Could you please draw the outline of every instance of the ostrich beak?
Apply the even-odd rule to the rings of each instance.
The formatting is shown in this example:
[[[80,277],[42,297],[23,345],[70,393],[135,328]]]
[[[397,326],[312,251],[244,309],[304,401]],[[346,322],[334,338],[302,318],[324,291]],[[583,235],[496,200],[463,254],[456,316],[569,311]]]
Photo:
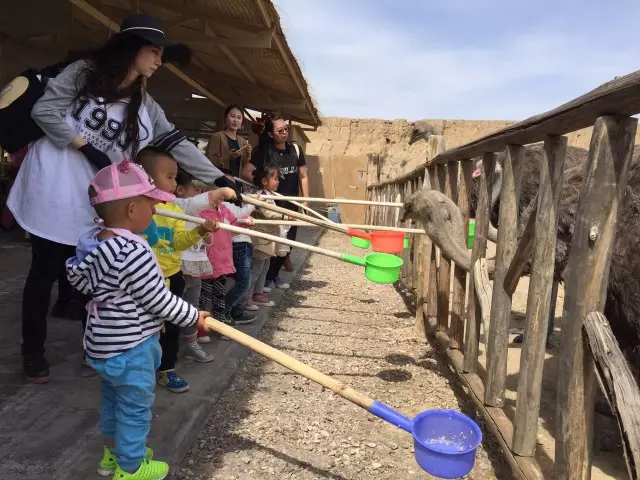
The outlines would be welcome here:
[[[422,138],[421,132],[417,129],[414,129],[408,142],[410,146],[411,145],[413,144]]]
[[[412,204],[410,203],[405,203],[403,209],[400,220],[400,222],[405,222],[408,218],[408,216],[412,213],[413,209]]]

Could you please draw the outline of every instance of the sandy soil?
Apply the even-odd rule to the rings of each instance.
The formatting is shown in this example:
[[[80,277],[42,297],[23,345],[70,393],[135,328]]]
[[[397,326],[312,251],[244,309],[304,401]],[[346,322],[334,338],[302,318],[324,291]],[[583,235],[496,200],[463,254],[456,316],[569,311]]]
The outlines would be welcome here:
[[[433,478],[420,470],[413,457],[412,439],[408,434],[367,413],[329,391],[254,354],[241,369],[229,390],[223,395],[177,473],[178,479],[416,479]],[[413,336],[413,319],[400,295],[393,286],[373,284],[365,279],[362,269],[320,255],[312,255],[283,303],[278,306],[262,332],[262,340],[410,416],[429,408],[454,408],[475,418],[475,411],[462,392],[443,358],[428,344]],[[475,467],[467,479],[510,479],[508,468],[503,464],[491,439],[485,440],[478,451]],[[363,252],[347,246],[343,236],[328,234],[321,239],[320,246],[359,255]]]

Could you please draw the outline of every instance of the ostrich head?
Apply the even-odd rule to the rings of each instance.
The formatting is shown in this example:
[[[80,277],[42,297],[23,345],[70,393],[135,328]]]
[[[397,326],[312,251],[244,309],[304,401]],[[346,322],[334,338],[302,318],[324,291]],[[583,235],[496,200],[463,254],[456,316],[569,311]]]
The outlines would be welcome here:
[[[428,215],[429,209],[427,203],[426,191],[419,190],[407,198],[404,204],[400,217],[401,218],[400,222],[405,222],[411,220],[413,224],[417,221],[422,221],[426,220],[425,216]]]
[[[429,123],[425,122],[416,122],[412,125],[414,126],[408,143],[411,145],[421,140],[427,141],[430,135],[436,135],[440,134],[437,128],[433,125]]]

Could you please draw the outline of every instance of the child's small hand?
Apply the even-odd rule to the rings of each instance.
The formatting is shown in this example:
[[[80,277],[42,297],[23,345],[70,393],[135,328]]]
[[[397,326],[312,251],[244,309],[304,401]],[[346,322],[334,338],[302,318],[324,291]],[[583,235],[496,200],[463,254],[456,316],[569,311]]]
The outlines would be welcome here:
[[[210,312],[203,311],[199,311],[198,318],[195,325],[199,331],[200,330],[206,332],[212,331],[212,330],[206,322],[206,318],[211,317],[211,316]]]
[[[208,233],[217,231],[219,228],[218,222],[214,220],[210,219],[207,219],[204,224],[198,226],[197,229],[198,234],[202,237],[204,237]]]
[[[252,227],[256,225],[255,220],[253,217],[249,216],[243,219],[243,220],[247,227]]]
[[[222,187],[217,189],[210,192],[209,197],[209,203],[215,206],[219,206],[223,201],[228,200],[236,200],[236,192],[232,188],[226,187]]]

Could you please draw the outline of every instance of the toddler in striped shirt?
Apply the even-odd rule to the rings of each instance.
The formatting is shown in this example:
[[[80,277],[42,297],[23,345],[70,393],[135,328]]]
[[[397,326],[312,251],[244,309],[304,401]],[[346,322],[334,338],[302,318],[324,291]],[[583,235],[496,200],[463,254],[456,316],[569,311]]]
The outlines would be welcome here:
[[[159,342],[159,333],[165,321],[184,327],[193,325],[205,331],[209,330],[205,320],[209,313],[198,310],[168,290],[158,263],[147,242],[137,234],[148,228],[153,216],[155,203],[174,201],[174,196],[157,188],[143,168],[126,159],[118,165],[114,164],[99,171],[91,182],[89,190],[90,202],[99,216],[98,227],[80,237],[75,256],[67,261],[67,276],[72,286],[91,298],[84,339],[85,359],[102,377],[102,393],[100,426],[104,439],[104,454],[97,471],[104,476],[115,474],[113,478],[154,480],[164,478],[168,473],[168,464],[152,460],[153,451],[145,445],[150,427],[156,379],[155,372],[160,363],[162,351]]]

